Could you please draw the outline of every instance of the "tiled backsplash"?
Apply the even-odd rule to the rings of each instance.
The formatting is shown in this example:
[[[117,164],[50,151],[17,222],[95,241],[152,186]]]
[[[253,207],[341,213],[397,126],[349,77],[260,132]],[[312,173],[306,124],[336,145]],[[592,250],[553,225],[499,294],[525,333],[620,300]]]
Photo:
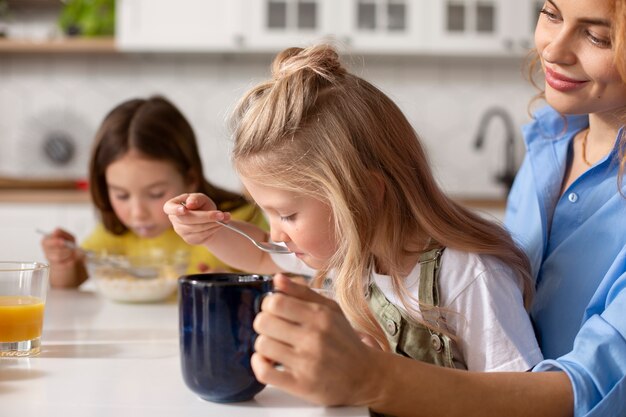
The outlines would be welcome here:
[[[199,139],[207,177],[217,184],[234,190],[240,186],[230,164],[228,154],[230,144],[226,121],[236,101],[252,84],[267,77],[271,58],[266,55],[184,55],[168,54],[58,55],[33,55],[0,55],[0,174],[39,177],[85,176],[88,156],[94,132],[104,116],[113,106],[125,99],[159,93],[169,97],[190,120]],[[412,57],[345,57],[351,69],[375,84],[390,96],[406,114],[426,145],[436,176],[446,190],[453,194],[467,196],[497,197],[503,195],[503,188],[494,182],[493,176],[504,168],[505,133],[502,122],[495,119],[489,129],[484,148],[477,152],[473,146],[481,115],[491,106],[502,106],[511,114],[515,123],[519,164],[522,152],[520,127],[529,120],[527,105],[535,91],[523,77],[523,62],[512,58],[501,59]],[[76,153],[70,164],[61,167],[49,161],[42,150],[46,133],[65,130],[75,141]]]

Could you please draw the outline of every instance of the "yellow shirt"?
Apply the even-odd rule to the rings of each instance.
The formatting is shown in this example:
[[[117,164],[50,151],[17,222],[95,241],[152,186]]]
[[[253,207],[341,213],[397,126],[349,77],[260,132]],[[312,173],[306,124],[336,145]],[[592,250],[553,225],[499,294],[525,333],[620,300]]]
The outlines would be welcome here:
[[[131,256],[135,256],[141,253],[153,253],[158,250],[166,254],[173,254],[179,251],[189,252],[189,265],[187,270],[188,274],[201,272],[200,266],[205,265],[210,269],[225,271],[234,271],[234,269],[222,262],[205,247],[200,245],[189,245],[171,228],[155,238],[142,238],[129,231],[121,235],[115,235],[106,230],[102,224],[98,224],[97,228],[80,244],[83,249],[99,253],[103,252]],[[231,212],[232,218],[238,220],[245,220],[260,227],[264,230],[268,230],[268,225],[260,210],[253,205],[249,204]]]

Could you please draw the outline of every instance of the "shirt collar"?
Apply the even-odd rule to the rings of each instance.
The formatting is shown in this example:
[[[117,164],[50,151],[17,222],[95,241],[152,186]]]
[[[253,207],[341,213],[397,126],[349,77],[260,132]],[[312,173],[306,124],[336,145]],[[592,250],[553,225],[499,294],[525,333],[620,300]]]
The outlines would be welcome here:
[[[561,140],[571,138],[573,134],[587,127],[588,125],[588,115],[563,115],[559,113],[550,106],[545,106],[534,113],[532,122],[523,127],[525,141],[527,146],[536,141],[543,140]]]

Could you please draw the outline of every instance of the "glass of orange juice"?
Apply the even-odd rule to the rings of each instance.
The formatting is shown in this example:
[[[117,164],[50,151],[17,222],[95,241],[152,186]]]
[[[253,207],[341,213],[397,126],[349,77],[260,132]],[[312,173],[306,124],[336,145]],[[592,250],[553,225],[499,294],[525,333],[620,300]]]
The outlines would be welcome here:
[[[24,262],[0,261],[0,357],[7,356],[29,356],[38,354],[40,351],[45,301],[48,285],[49,265],[36,262]]]

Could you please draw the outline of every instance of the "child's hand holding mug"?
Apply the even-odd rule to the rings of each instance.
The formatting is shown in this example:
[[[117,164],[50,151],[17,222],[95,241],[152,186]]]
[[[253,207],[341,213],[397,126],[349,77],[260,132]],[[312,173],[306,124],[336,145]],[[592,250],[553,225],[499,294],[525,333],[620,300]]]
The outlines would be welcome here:
[[[363,343],[360,336],[350,325],[337,303],[304,285],[297,284],[284,275],[278,274],[274,276],[275,293],[264,299],[254,322],[254,328],[258,334],[252,359],[252,368],[258,380],[315,403],[326,405],[359,404],[378,388],[371,383],[379,380],[376,372],[382,372],[385,357],[379,349],[373,349]],[[280,363],[282,367],[276,367],[275,363]],[[334,381],[330,386],[327,381]]]

